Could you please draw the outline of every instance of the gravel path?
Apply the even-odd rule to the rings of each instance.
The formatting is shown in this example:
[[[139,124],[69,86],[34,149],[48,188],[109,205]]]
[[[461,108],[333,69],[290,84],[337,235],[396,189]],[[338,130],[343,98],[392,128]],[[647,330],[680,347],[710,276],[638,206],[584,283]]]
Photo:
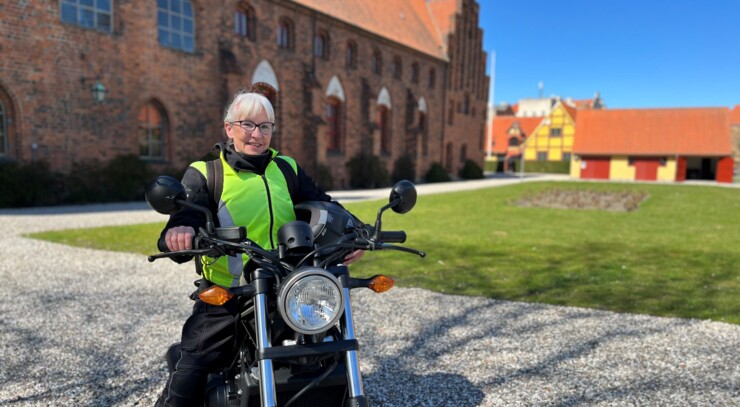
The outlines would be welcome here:
[[[357,290],[353,295],[366,391],[375,406],[740,406],[740,326],[715,322],[621,314],[584,309],[441,295],[424,290],[396,288],[382,295]],[[74,248],[20,237],[21,233],[52,229],[160,221],[166,219],[139,204],[89,206],[83,213],[74,208],[0,212],[0,281],[0,406],[152,406],[167,376],[162,356],[169,344],[178,340],[179,332],[192,304],[187,298],[195,275],[190,264],[179,265],[166,261],[148,263],[143,256]]]

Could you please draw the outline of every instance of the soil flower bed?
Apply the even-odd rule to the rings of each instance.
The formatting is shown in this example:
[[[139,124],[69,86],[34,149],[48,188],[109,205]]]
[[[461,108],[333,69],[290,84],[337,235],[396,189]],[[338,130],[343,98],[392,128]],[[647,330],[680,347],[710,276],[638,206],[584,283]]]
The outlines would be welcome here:
[[[523,197],[515,202],[514,205],[525,207],[538,207],[564,209],[597,210],[613,211],[618,212],[629,212],[638,209],[641,202],[648,198],[649,194],[645,192],[637,191],[600,191],[578,190],[554,189],[554,188]]]

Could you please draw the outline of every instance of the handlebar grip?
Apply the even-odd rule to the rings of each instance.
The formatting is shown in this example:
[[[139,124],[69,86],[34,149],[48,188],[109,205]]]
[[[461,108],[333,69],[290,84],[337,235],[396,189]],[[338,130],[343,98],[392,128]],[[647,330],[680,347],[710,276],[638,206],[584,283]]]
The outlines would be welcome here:
[[[380,238],[382,242],[393,243],[404,243],[406,240],[406,233],[403,231],[381,231]]]

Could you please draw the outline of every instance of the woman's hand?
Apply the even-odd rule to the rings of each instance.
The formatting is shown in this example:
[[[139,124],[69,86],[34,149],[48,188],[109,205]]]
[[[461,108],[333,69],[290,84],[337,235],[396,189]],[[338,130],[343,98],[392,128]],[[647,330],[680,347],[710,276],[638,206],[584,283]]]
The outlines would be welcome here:
[[[356,250],[346,256],[343,263],[344,265],[348,265],[355,262],[361,258],[364,254],[364,250]]]
[[[171,251],[190,250],[193,246],[193,240],[195,235],[194,228],[187,226],[178,226],[168,229],[165,235],[165,241],[168,248]]]

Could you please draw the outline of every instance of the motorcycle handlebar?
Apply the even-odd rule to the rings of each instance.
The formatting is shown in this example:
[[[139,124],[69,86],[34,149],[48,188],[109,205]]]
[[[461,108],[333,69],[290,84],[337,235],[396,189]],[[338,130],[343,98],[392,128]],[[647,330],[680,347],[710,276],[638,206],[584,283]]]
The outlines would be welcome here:
[[[198,235],[194,241],[195,249],[177,251],[165,252],[149,256],[147,261],[152,262],[157,259],[164,258],[170,258],[180,256],[196,256],[201,255],[213,257],[219,257],[225,255],[234,255],[234,253],[257,253],[263,257],[270,260],[273,264],[278,264],[281,262],[272,253],[263,249],[251,240],[247,239],[239,243],[236,243],[202,235]]]
[[[275,258],[273,253],[266,251],[247,239],[247,242],[236,243],[199,235],[195,239],[194,243],[196,247],[195,249],[170,252],[165,252],[149,256],[147,261],[152,262],[157,259],[181,256],[191,256],[204,255],[213,257],[217,257],[229,254],[230,251],[243,253],[250,252],[255,252],[270,260],[275,264],[280,264],[279,259]],[[378,241],[368,240],[369,236],[355,238],[354,243],[341,243],[329,245],[331,247],[341,247],[354,249],[371,250],[377,250],[385,248],[398,250],[416,254],[423,257],[427,254],[414,249],[397,247],[392,245],[385,245],[385,243],[405,243],[407,236],[405,231],[381,231],[378,237]],[[315,254],[322,249],[318,249],[308,254],[298,263],[301,264],[307,260],[310,255]],[[365,224],[368,234],[372,235],[374,229]]]
[[[395,243],[404,243],[407,237],[405,231],[381,231],[379,238],[382,242]]]

